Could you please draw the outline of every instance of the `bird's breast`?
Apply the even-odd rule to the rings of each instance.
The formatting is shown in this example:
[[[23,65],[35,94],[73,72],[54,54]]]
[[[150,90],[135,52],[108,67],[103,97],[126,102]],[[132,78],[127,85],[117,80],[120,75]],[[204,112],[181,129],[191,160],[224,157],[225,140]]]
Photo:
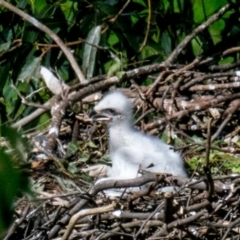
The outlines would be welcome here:
[[[129,131],[126,129],[122,127],[115,127],[114,129],[110,129],[109,134],[109,138],[110,152],[113,151],[117,150],[123,147],[127,147],[133,145],[133,140],[131,135],[131,131]]]

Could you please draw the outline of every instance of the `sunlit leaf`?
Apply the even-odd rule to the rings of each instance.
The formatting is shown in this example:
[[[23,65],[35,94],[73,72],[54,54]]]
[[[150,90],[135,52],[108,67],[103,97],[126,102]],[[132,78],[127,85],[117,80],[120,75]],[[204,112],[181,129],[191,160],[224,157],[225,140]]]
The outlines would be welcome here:
[[[89,147],[95,149],[99,147],[97,146],[91,141],[89,141],[88,144]]]
[[[39,14],[47,7],[46,0],[34,0],[30,1],[30,2],[32,9],[32,10],[35,14]]]
[[[84,46],[83,59],[83,64],[82,66],[83,72],[86,77],[86,78],[90,78],[93,76],[96,59],[97,50],[96,45],[97,47],[100,41],[101,32],[101,28],[100,26],[96,26],[90,31],[86,39],[86,42]]]
[[[67,0],[69,1],[66,1],[62,3],[61,2],[61,6],[60,4],[63,14],[64,14],[67,21],[73,21],[73,20],[75,16],[75,14],[74,9],[76,12],[77,8],[76,10],[77,6],[77,2],[71,1]]]
[[[111,45],[111,47],[118,43],[119,41],[119,39],[115,33],[111,31],[109,36],[108,39],[108,43],[110,47]]]
[[[227,4],[227,0],[215,0],[211,1],[207,0],[196,0],[194,1],[193,2],[193,6],[194,20],[196,23],[200,23],[205,20],[207,20],[208,17],[221,7]]]
[[[122,65],[123,66],[121,61],[118,61],[113,64],[111,66],[108,71],[107,75],[109,76],[113,76],[114,74],[122,69]]]

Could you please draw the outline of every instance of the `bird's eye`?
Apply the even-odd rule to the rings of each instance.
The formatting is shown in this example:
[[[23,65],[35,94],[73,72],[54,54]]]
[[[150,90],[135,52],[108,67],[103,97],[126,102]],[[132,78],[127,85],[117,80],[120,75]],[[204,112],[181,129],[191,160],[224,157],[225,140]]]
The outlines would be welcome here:
[[[116,110],[112,109],[105,109],[104,111],[105,113],[115,116],[113,115],[117,115],[117,114]]]

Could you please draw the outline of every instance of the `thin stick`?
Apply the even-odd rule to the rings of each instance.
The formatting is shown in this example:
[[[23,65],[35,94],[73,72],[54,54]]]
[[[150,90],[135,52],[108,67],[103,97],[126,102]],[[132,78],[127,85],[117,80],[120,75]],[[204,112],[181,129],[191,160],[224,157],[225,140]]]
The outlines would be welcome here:
[[[211,146],[211,128],[212,118],[210,118],[208,122],[208,130],[207,135],[206,150],[206,166],[208,169],[209,165],[210,152]]]

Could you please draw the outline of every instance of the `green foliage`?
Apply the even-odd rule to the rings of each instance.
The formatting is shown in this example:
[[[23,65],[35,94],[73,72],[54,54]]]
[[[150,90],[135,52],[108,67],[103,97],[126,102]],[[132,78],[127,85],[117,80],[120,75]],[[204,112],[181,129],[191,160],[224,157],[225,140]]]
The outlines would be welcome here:
[[[71,141],[68,145],[66,155],[67,158],[73,156],[79,149],[79,148],[76,143],[72,142]]]
[[[31,57],[26,63],[21,70],[18,77],[18,81],[27,82],[27,83],[32,79],[38,79],[39,77],[40,66],[41,58],[39,57],[33,58]]]
[[[81,154],[80,155],[78,160],[76,164],[81,163],[87,162],[90,158],[91,160],[91,155],[92,151],[97,150],[98,147],[91,141],[78,141],[74,142],[71,142],[68,144],[66,156],[68,158],[76,156],[77,153]]]
[[[1,127],[1,137],[0,160],[0,190],[1,194],[0,215],[0,232],[2,232],[5,228],[9,226],[9,225],[12,220],[12,203],[15,198],[20,192],[27,191],[27,177],[19,171],[19,167],[25,162],[26,158],[26,146],[23,140],[18,133],[14,130],[6,127]]]
[[[116,75],[121,76],[122,72],[140,65],[164,61],[180,42],[197,27],[228,2],[227,0],[196,0],[192,1],[184,0],[175,0],[151,1],[151,9],[147,0],[137,0],[131,1],[119,16],[118,14],[126,2],[122,0],[94,0],[90,2],[86,1],[65,0],[56,2],[43,0],[28,1],[24,0],[19,1],[11,0],[9,2],[26,12],[54,31],[66,43],[71,43],[70,48],[78,62],[87,78],[101,74]],[[5,20],[0,22],[0,73],[1,77],[0,86],[0,94],[3,98],[0,107],[1,114],[0,123],[21,119],[29,114],[34,108],[21,106],[21,101],[14,90],[9,86],[12,80],[18,89],[23,83],[21,93],[26,96],[44,85],[38,76],[39,66],[43,65],[56,71],[68,84],[76,76],[65,56],[57,46],[52,47],[53,41],[49,36],[9,10],[0,6],[0,18]],[[193,39],[177,60],[178,63],[188,63],[201,54],[203,55],[211,51],[211,56],[219,52],[219,46],[225,49],[231,44],[238,45],[240,32],[238,12],[231,10],[207,29]],[[45,89],[43,94],[38,92],[30,96],[27,101],[38,103],[46,102],[50,96]],[[226,57],[222,61],[230,63],[236,59]],[[32,127],[42,123],[42,118],[32,123]],[[147,32],[148,19],[151,15],[149,30]],[[83,43],[78,39],[84,39],[89,43]],[[98,49],[91,44],[102,46]],[[149,81],[142,81],[146,84],[152,83]]]
[[[214,150],[216,151],[211,151],[210,156],[210,162],[211,170],[212,174],[217,175],[224,173],[226,174],[230,172],[235,173],[239,173],[240,171],[240,159],[235,156],[231,155],[231,154],[218,151]],[[206,157],[205,155],[201,155],[195,154],[195,156],[191,158],[188,162],[189,167],[192,169],[197,169],[198,171],[199,172],[203,174],[202,170],[204,165],[206,164]]]
[[[216,12],[216,10],[227,4],[229,2],[226,0],[214,0],[210,1],[206,0],[196,0],[194,1],[193,2],[193,9],[194,21],[197,23],[201,23],[204,21],[206,21],[209,16]]]

